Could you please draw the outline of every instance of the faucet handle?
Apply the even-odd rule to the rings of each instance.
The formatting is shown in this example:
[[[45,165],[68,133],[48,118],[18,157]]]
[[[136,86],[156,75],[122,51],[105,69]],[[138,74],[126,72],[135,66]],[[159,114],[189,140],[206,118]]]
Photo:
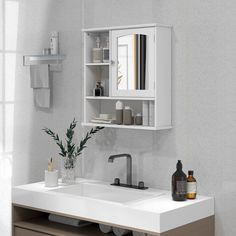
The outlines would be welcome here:
[[[144,182],[143,181],[139,181],[138,186],[139,189],[144,189],[145,187]]]
[[[119,178],[115,178],[114,181],[114,185],[120,185],[120,179]]]

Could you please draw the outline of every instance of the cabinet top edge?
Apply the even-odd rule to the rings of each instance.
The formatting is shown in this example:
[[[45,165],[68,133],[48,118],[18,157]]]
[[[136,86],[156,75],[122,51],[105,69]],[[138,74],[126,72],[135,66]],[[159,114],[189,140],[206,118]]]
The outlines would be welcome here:
[[[155,27],[161,27],[170,28],[174,27],[170,25],[166,25],[157,23],[151,23],[149,24],[130,25],[122,26],[106,27],[90,28],[86,28],[82,29],[82,32],[99,32],[97,31],[103,32],[111,30],[123,29],[138,28]]]

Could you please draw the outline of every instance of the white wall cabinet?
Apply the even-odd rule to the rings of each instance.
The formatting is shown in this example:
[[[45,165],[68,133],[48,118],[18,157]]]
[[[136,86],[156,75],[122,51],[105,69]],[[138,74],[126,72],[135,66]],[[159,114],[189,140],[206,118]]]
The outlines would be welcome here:
[[[84,113],[82,126],[102,126],[116,128],[121,128],[151,130],[155,130],[168,129],[172,127],[171,120],[171,27],[157,24],[147,24],[147,25],[86,29],[83,30],[84,62],[84,105],[83,109]],[[115,120],[115,102],[121,100],[126,106],[130,106],[133,110],[133,115],[143,112],[143,101],[149,103],[149,113],[153,121],[146,125],[118,125],[114,123],[101,124],[93,119],[98,118],[100,114],[112,114]],[[92,51],[96,46],[98,36],[100,40],[100,48],[106,47],[107,37],[109,40],[109,62],[99,62],[93,63]],[[93,91],[96,85],[96,82],[100,82],[104,88],[104,96],[94,96]]]

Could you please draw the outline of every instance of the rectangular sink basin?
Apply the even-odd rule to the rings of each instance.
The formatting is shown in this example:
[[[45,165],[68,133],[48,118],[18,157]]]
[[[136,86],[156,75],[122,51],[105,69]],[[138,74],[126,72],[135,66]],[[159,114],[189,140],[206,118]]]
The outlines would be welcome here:
[[[146,200],[153,198],[155,198],[163,194],[161,193],[163,192],[157,192],[153,193],[145,192],[145,190],[127,189],[115,186],[105,185],[93,183],[79,183],[79,184],[68,186],[62,188],[51,190],[49,191],[55,192],[72,195],[80,197],[85,197],[100,200],[106,201],[123,204],[132,203],[133,201],[133,203]]]

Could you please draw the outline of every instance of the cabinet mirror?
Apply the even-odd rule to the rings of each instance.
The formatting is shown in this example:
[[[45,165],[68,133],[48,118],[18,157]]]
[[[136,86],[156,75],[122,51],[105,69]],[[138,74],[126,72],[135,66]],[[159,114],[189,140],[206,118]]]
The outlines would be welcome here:
[[[117,82],[117,90],[145,90],[146,86],[146,47],[147,47],[146,43],[147,35],[139,34],[133,34],[131,35],[127,35],[119,37],[117,42],[118,58]]]
[[[154,79],[152,76],[154,73],[155,68],[154,67],[155,63],[154,52],[155,48],[154,41],[154,33],[153,29],[145,28],[144,29],[116,30],[112,32],[112,60],[114,63],[112,69],[112,96],[145,96],[149,97],[152,96],[152,92],[150,92],[154,90]]]

